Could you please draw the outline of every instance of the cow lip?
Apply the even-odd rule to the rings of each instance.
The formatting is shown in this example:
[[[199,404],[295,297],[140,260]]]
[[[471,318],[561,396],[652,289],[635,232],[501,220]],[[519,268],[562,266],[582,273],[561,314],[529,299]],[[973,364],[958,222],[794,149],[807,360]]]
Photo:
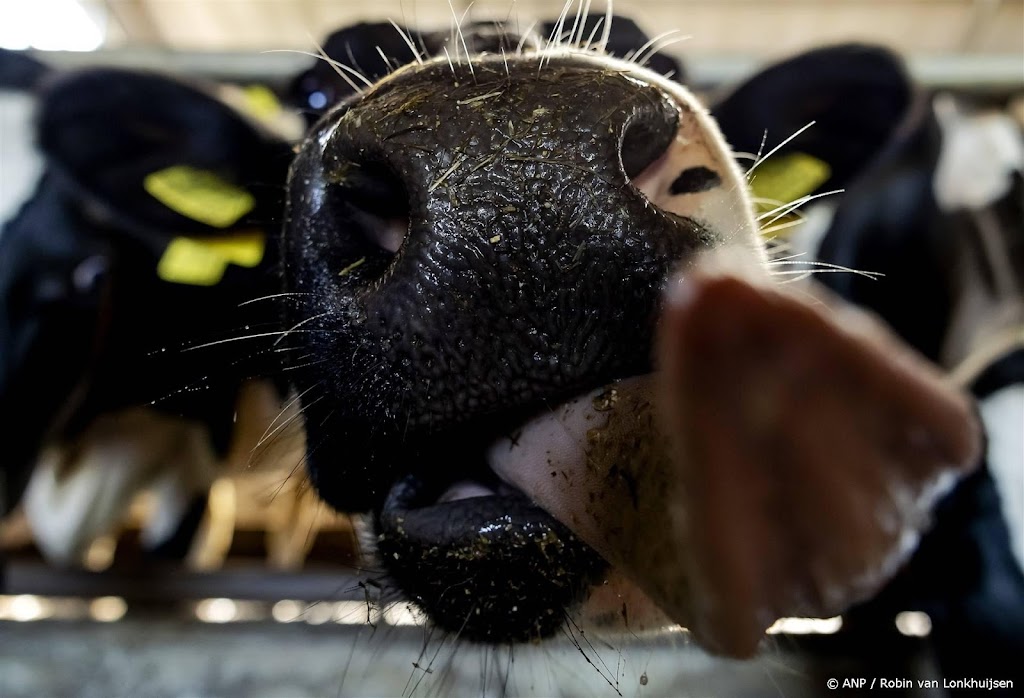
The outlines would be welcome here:
[[[565,611],[583,601],[604,575],[608,565],[598,553],[524,493],[500,481],[488,467],[483,451],[474,462],[481,474],[475,488],[467,488],[465,483],[414,472],[399,478],[391,487],[382,506],[376,511],[376,558],[391,582],[442,630],[457,632],[462,639],[485,642],[522,642],[548,637],[563,627]]]
[[[439,496],[439,486],[416,475],[406,475],[393,485],[378,515],[381,532],[401,536],[409,543],[429,547],[443,547],[473,549],[479,557],[485,555],[485,550],[474,548],[474,541],[482,536],[497,537],[514,534],[524,529],[542,527],[554,529],[558,526],[553,518],[520,491],[505,485],[489,494],[476,494],[455,499],[444,499],[444,494],[451,491],[452,487],[445,488]]]
[[[497,535],[531,527],[562,528],[550,514],[533,502],[525,492],[501,480],[487,464],[486,453],[500,439],[514,438],[515,430],[494,430],[482,439],[475,439],[463,452],[453,455],[460,461],[455,475],[442,476],[420,469],[400,477],[393,483],[383,504],[377,513],[378,524],[383,532],[398,533],[411,542],[429,546],[456,546],[467,543],[480,535]],[[434,455],[419,457],[437,462],[440,446],[456,437],[450,433],[430,440],[440,445],[427,451]],[[514,423],[519,424],[527,421],[519,416]]]
[[[457,545],[459,540],[468,540],[485,532],[490,535],[498,534],[497,525],[510,534],[522,529],[541,527],[575,538],[574,534],[547,511],[533,501],[530,495],[507,481],[491,467],[490,454],[495,445],[505,442],[515,443],[523,427],[544,411],[556,411],[560,406],[613,382],[614,378],[603,377],[563,395],[487,417],[486,421],[497,423],[497,427],[483,428],[478,418],[439,433],[420,443],[411,457],[422,463],[450,461],[455,465],[456,474],[441,476],[434,467],[410,469],[392,483],[384,502],[375,513],[380,530],[395,533],[423,545]],[[463,448],[453,452],[452,443],[464,444]]]

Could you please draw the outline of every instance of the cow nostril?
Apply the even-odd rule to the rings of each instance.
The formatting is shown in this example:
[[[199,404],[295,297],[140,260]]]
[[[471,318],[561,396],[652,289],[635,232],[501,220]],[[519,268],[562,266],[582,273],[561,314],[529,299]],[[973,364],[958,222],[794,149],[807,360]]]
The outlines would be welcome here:
[[[329,191],[350,232],[349,242],[357,248],[354,252],[381,254],[392,257],[398,252],[408,232],[409,204],[407,191],[400,179],[385,165],[377,163],[347,163],[334,177]]]
[[[675,137],[678,127],[678,113],[675,119],[667,120],[663,111],[652,112],[643,111],[635,116],[626,126],[620,145],[620,156],[624,173],[631,181],[660,157],[665,154]]]

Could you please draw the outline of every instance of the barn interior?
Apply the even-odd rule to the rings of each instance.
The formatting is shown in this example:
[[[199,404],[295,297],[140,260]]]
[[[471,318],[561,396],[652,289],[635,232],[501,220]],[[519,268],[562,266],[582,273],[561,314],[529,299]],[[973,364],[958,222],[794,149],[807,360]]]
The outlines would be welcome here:
[[[912,696],[962,695],[947,679],[1020,680],[1020,675],[992,675],[964,660],[952,675],[939,660],[928,612],[894,606],[878,617],[783,618],[771,625],[758,657],[743,662],[709,655],[681,628],[651,636],[606,635],[572,626],[543,644],[480,646],[432,628],[416,608],[395,595],[363,552],[368,535],[365,521],[333,510],[319,498],[306,477],[301,421],[294,394],[272,405],[250,399],[274,390],[250,368],[216,457],[200,463],[179,457],[133,469],[127,465],[163,437],[165,454],[196,436],[189,428],[167,430],[142,415],[122,429],[105,422],[79,427],[78,435],[114,430],[119,448],[76,460],[45,441],[53,420],[72,408],[80,383],[64,375],[95,360],[94,333],[73,331],[74,317],[57,321],[61,338],[50,353],[16,365],[15,312],[5,310],[0,362],[0,432],[11,445],[0,471],[0,696],[817,696],[837,687],[847,695],[874,685]],[[911,81],[914,106],[885,125],[888,140],[850,180],[850,192],[890,171],[885,164],[927,113],[965,125],[966,185],[996,179],[997,198],[970,199],[970,217],[990,256],[1004,261],[978,274],[1003,280],[996,310],[973,304],[957,328],[989,334],[939,346],[916,322],[929,312],[910,305],[914,290],[879,298],[871,290],[833,288],[853,293],[953,379],[975,387],[991,363],[1011,356],[1018,373],[977,395],[989,434],[989,459],[1003,458],[993,495],[1004,514],[1000,537],[1008,552],[1011,595],[1024,563],[1024,447],[1022,443],[1024,314],[1024,0],[618,0],[612,9],[648,37],[630,57],[667,60],[669,77],[683,82],[706,104],[716,104],[757,72],[808,50],[852,42],[884,47],[898,57]],[[19,289],[4,283],[18,249],[3,247],[22,208],[50,182],[77,177],[76,162],[54,168],[39,125],[41,90],[84,69],[103,68],[164,74],[217,86],[217,94],[291,147],[366,68],[353,56],[333,53],[331,35],[366,22],[392,23],[457,44],[459,27],[503,25],[520,34],[557,21],[562,5],[538,0],[382,0],[369,4],[318,0],[36,0],[0,3],[0,256],[0,286],[5,308],[13,306]],[[770,198],[801,200],[802,212],[765,206],[774,233],[812,260],[837,258],[819,255],[844,192],[818,199],[801,183]],[[946,276],[966,255],[894,250],[883,246],[856,260],[915,269],[908,283]],[[214,259],[219,271],[161,270],[192,290],[218,283],[228,263]],[[171,375],[154,390],[153,402],[204,388],[203,377]],[[1020,599],[1006,607],[1007,639],[992,642],[1013,654],[1023,633]],[[109,131],[88,134],[60,122],[76,148],[111,139],[119,123],[111,113]],[[993,562],[983,550],[974,558],[945,560],[950,568],[985,569]],[[921,228],[928,244],[953,230],[943,222]],[[601,18],[603,3],[568,3],[569,18],[583,9]],[[36,441],[27,436],[47,408],[53,413]],[[68,99],[71,106],[105,89],[101,82]],[[889,204],[913,206],[910,194],[894,188]],[[119,202],[103,202],[99,216],[117,217]],[[89,284],[94,270],[83,262],[74,271]],[[242,269],[247,248],[237,247],[232,268]],[[189,349],[171,337],[165,346],[171,354]],[[937,155],[920,176],[934,181]],[[280,220],[269,220],[264,234],[270,241]],[[107,474],[89,479],[80,474],[89,467]],[[75,195],[95,192],[75,184]],[[355,69],[327,66],[333,59]]]

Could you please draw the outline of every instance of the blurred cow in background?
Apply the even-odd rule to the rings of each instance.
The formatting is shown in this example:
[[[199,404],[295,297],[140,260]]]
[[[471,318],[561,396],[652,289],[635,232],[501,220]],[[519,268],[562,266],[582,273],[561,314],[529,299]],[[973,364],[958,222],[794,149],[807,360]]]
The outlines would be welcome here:
[[[986,466],[959,485],[936,510],[936,525],[904,572],[877,598],[848,614],[847,632],[896,639],[895,616],[905,610],[928,612],[944,672],[953,677],[978,669],[978,656],[991,668],[1009,668],[1024,650],[1024,360],[1024,139],[1019,112],[965,96],[926,90],[913,84],[896,56],[866,47],[822,48],[774,65],[715,104],[712,111],[733,147],[743,152],[775,152],[750,170],[751,187],[765,202],[769,233],[790,255],[794,270],[816,269],[820,281],[846,299],[874,312],[918,351],[950,373],[950,379],[974,393],[988,435]],[[796,221],[785,204],[806,199],[813,204]]]
[[[4,74],[24,77],[17,86],[30,91],[36,103],[34,140],[44,159],[44,174],[31,195],[0,233],[0,420],[5,426],[5,451],[0,457],[5,511],[14,506],[31,477],[24,503],[37,543],[50,560],[74,564],[93,540],[118,524],[138,490],[153,489],[158,504],[143,533],[144,544],[156,554],[182,556],[204,511],[207,490],[232,447],[237,413],[242,393],[268,401],[271,419],[282,396],[277,389],[248,382],[275,373],[267,368],[279,326],[275,304],[257,300],[278,293],[275,235],[282,204],[282,188],[299,128],[283,126],[269,92],[239,90],[138,71],[96,68],[57,74],[15,55],[4,55]],[[247,114],[233,105],[252,105]]]
[[[975,106],[970,99],[942,93],[922,95],[890,152],[878,162],[841,198],[819,251],[821,261],[882,273],[875,281],[850,275],[831,275],[827,282],[834,290],[883,317],[902,337],[949,372],[952,380],[969,388],[976,398],[987,435],[986,467],[963,482],[936,511],[936,525],[902,578],[870,607],[853,615],[857,622],[873,616],[879,608],[924,610],[931,616],[939,656],[948,675],[957,675],[981,668],[1008,668],[1024,650],[1024,350],[1024,136],[1021,123],[1001,108]]]

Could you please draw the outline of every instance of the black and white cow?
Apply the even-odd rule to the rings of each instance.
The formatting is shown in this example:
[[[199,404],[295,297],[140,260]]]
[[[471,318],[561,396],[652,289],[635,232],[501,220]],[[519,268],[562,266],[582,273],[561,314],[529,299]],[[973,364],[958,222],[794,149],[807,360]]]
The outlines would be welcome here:
[[[817,254],[822,261],[882,273],[876,280],[839,275],[828,277],[826,284],[848,299],[878,314],[906,341],[945,369],[974,395],[988,436],[985,466],[966,480],[936,508],[936,525],[905,572],[874,603],[856,610],[851,620],[874,630],[901,607],[926,611],[932,619],[940,659],[949,675],[988,669],[1005,672],[1024,651],[1024,415],[1024,132],[1020,123],[996,107],[979,108],[966,98],[921,92],[886,153],[841,198]]]
[[[856,607],[846,618],[846,632],[866,636],[881,655],[901,646],[892,619],[905,610],[928,612],[943,670],[952,677],[970,670],[1005,674],[1024,649],[1024,506],[1024,446],[1021,442],[1024,396],[1020,388],[1024,374],[1024,197],[1021,187],[1024,150],[1020,123],[998,109],[970,106],[971,100],[915,86],[896,57],[876,48],[849,46],[814,50],[767,68],[713,106],[713,113],[733,147],[742,151],[780,149],[751,175],[752,190],[783,201],[842,190],[823,199],[801,227],[778,226],[793,265],[801,269],[801,255],[823,265],[822,285],[882,318],[900,337],[974,394],[988,435],[985,465],[936,507],[936,525],[902,573],[871,602]]]
[[[264,124],[228,105],[218,87],[139,71],[95,68],[60,74],[38,74],[35,82],[37,144],[45,159],[45,172],[34,193],[0,233],[0,419],[5,425],[5,447],[0,467],[5,479],[5,507],[14,506],[31,475],[24,503],[38,544],[51,560],[74,563],[93,539],[116,524],[137,491],[149,486],[158,492],[160,514],[145,531],[146,543],[158,552],[179,554],[187,538],[175,537],[177,528],[195,529],[219,461],[230,448],[239,392],[246,379],[270,374],[264,364],[279,326],[272,304],[246,302],[277,291],[276,227],[280,222],[282,187],[292,154],[290,143]]]

